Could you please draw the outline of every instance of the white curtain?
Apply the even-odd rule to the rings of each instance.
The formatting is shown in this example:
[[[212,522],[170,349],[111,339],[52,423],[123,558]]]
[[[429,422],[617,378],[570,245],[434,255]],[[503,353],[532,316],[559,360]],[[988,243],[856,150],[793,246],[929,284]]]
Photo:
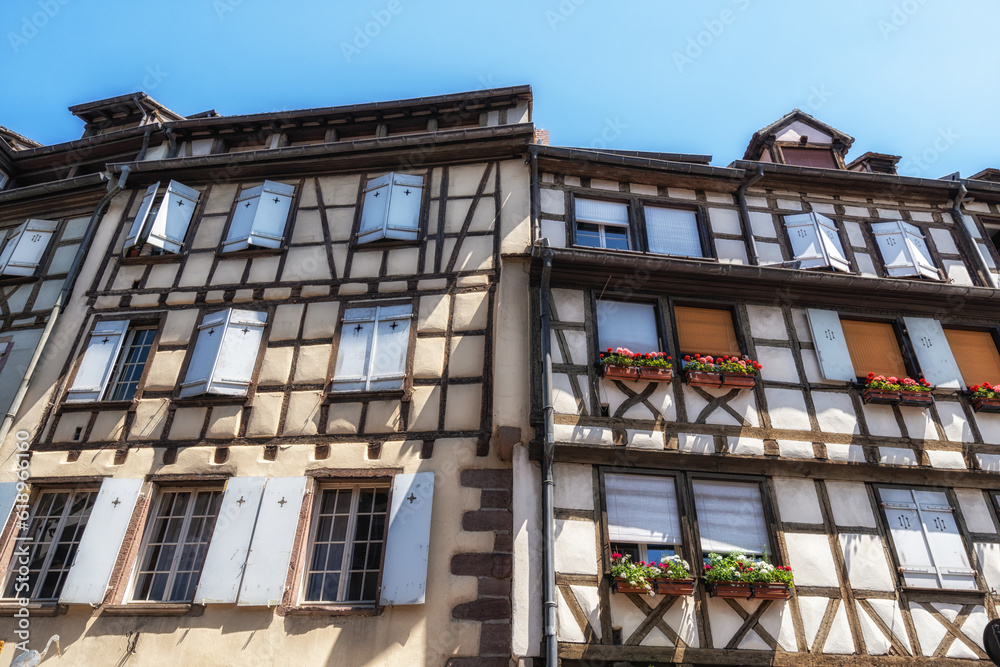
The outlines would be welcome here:
[[[599,350],[603,351],[609,348],[623,347],[638,353],[661,351],[656,321],[655,307],[651,304],[601,300],[597,305]]]
[[[725,481],[698,480],[693,483],[695,505],[703,553],[713,552],[724,555],[733,550],[740,550],[758,555],[768,548],[768,534],[761,501],[759,485],[752,483],[737,483]]]
[[[651,206],[645,206],[644,210],[649,251],[657,253],[691,257],[703,257],[703,253],[695,211]]]
[[[576,198],[575,203],[575,217],[577,221],[628,226],[628,209],[627,204],[607,201],[584,199]]]
[[[651,544],[678,544],[682,543],[677,501],[674,480],[669,477],[644,475],[606,474],[604,479],[607,502],[609,537],[612,542]]]

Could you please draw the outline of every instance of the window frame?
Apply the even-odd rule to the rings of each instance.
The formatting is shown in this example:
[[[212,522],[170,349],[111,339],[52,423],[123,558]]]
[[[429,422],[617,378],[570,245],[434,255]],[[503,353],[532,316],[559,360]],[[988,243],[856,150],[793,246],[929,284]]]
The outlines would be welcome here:
[[[354,301],[341,301],[336,328],[334,332],[333,341],[325,385],[326,400],[336,400],[342,396],[342,400],[352,400],[369,395],[408,395],[413,386],[413,356],[415,352],[418,306],[415,298],[398,298],[394,299]],[[392,389],[370,389],[371,379],[368,373],[364,379],[366,387],[362,389],[333,390],[345,320],[345,315],[348,310],[356,308],[374,308],[398,306],[410,306],[408,341],[403,373],[400,386]],[[377,333],[378,316],[376,312],[375,328]]]
[[[666,202],[650,199],[638,199],[636,209],[636,216],[642,233],[636,235],[642,237],[643,243],[642,251],[648,254],[656,256],[690,260],[718,260],[712,240],[712,234],[704,207],[699,205],[682,204],[670,201]],[[646,214],[647,207],[677,210],[682,211],[690,211],[695,213],[696,228],[702,252],[700,257],[657,252],[650,250],[648,220]]]
[[[905,368],[908,377],[915,379],[923,377],[920,367],[908,335],[904,334],[906,328],[902,317],[898,317],[889,319],[852,313],[846,313],[838,311],[838,317],[841,322],[847,320],[890,324],[892,328]],[[866,381],[866,376],[856,376],[857,382],[863,385]],[[847,341],[845,334],[845,346]],[[850,352],[850,346],[847,351]]]
[[[688,354],[695,354],[683,352],[680,346],[676,315],[674,310],[676,306],[728,311],[730,314],[740,355],[750,355],[749,348],[747,344],[748,337],[744,335],[742,322],[735,302],[711,300],[703,300],[695,301],[688,297],[672,297],[668,298],[670,317],[670,323],[672,327],[672,337],[671,342],[676,353],[675,358],[680,360],[678,369],[682,371],[683,363],[683,355]]]
[[[667,330],[664,320],[662,303],[659,297],[647,295],[625,295],[615,292],[610,292],[594,289],[591,291],[590,308],[593,325],[595,349],[594,356],[595,360],[605,349],[600,346],[600,331],[598,307],[599,301],[615,301],[638,304],[648,305],[653,308],[655,325],[656,325],[658,341],[661,346],[658,350],[647,350],[646,352],[660,351],[671,354],[668,348],[669,339],[666,334]],[[633,350],[634,353],[640,350]]]
[[[81,348],[72,360],[61,400],[62,406],[90,405],[99,404],[130,405],[141,399],[154,355],[158,348],[165,317],[152,316],[147,313],[133,313],[136,317],[130,317],[129,313],[119,314],[95,315],[92,325],[80,342]],[[113,384],[113,380],[118,374],[119,362],[125,347],[124,341],[113,363],[112,370],[100,391],[100,397],[94,401],[74,400],[67,400],[83,362],[92,333],[102,322],[117,321],[128,320],[128,326],[125,333],[126,338],[135,329],[154,329],[155,333],[134,393],[131,398],[119,401],[112,401],[107,398],[109,389]]]
[[[425,169],[421,171],[399,171],[373,172],[380,175],[373,176],[368,172],[361,175],[355,212],[349,243],[349,248],[356,250],[374,249],[379,250],[389,248],[424,244],[428,235],[430,205],[432,200],[438,201],[440,206],[444,206],[446,197],[435,197],[432,192],[432,169]],[[382,225],[383,236],[363,241],[359,240],[363,218],[365,197],[369,182],[385,176],[390,176],[389,188],[392,188],[393,178],[396,174],[413,177],[420,177],[423,181],[421,199],[417,223],[414,229],[416,239],[406,239],[392,238],[384,236],[388,220]]]
[[[776,530],[780,528],[774,508],[771,502],[769,479],[763,476],[751,475],[736,475],[721,473],[692,472],[685,474],[686,480],[686,490],[690,495],[692,540],[692,548],[696,545],[699,556],[691,562],[701,562],[708,557],[702,550],[701,543],[701,534],[698,525],[697,509],[694,498],[694,482],[699,480],[740,484],[755,484],[760,495],[762,514],[768,541],[769,550],[765,554],[772,565],[786,565],[779,557],[778,541],[776,535]]]
[[[635,205],[637,200],[632,197],[616,197],[611,193],[597,193],[593,196],[571,191],[567,215],[569,222],[567,229],[568,247],[617,252],[645,252],[644,244],[637,232]],[[628,222],[624,225],[611,225],[625,228],[629,248],[623,249],[606,248],[604,229],[609,223],[592,222],[584,220],[585,224],[593,224],[600,227],[600,237],[602,246],[597,247],[577,244],[577,230],[578,220],[576,214],[576,203],[577,199],[625,205]]]
[[[687,505],[686,482],[684,473],[673,471],[645,470],[641,469],[626,469],[602,466],[599,470],[599,492],[602,548],[604,560],[608,565],[604,571],[610,573],[610,557],[613,552],[610,536],[610,524],[608,516],[608,500],[610,496],[607,489],[606,478],[607,473],[615,474],[671,478],[674,484],[678,513],[678,520],[681,542],[675,546],[675,555],[679,556],[690,563],[692,531],[692,526],[690,521],[691,511]],[[648,560],[648,544],[638,543],[640,559],[644,561]],[[696,578],[700,574],[696,571],[691,574]]]

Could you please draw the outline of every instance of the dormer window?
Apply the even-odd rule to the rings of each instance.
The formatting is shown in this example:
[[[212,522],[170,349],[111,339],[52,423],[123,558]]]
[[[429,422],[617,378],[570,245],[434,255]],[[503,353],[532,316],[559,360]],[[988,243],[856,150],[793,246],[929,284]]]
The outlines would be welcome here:
[[[789,147],[783,147],[781,151],[784,158],[784,163],[789,165],[830,169],[839,169],[840,167],[831,149],[817,148]]]

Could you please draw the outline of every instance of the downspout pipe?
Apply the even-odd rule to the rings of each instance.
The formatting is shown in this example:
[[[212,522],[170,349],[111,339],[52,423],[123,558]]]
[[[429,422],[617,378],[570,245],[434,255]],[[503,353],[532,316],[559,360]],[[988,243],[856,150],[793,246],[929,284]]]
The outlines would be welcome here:
[[[556,667],[558,663],[558,646],[556,632],[556,593],[554,551],[554,478],[553,474],[554,458],[554,421],[551,337],[550,281],[553,258],[553,252],[546,248],[542,255],[543,262],[540,291],[541,349],[543,365],[542,392],[544,423],[544,433],[542,467],[543,543],[543,559],[544,563],[543,582],[544,591],[543,610],[545,663],[546,667]]]
[[[71,295],[84,260],[92,244],[98,226],[110,201],[124,188],[129,172],[126,166],[117,181],[109,181],[107,191],[94,210],[79,248],[75,256],[63,286],[53,306],[41,336],[37,344],[21,382],[0,427],[0,443],[4,442],[12,426],[17,413],[24,399],[36,368],[57,321]]]
[[[168,141],[168,149],[167,157],[172,158],[176,157],[179,151],[179,145],[175,136],[173,130],[170,126],[164,126],[163,131]]]
[[[961,209],[963,204],[967,199],[967,188],[964,181],[959,181],[959,189],[951,204],[950,212],[955,224],[959,229],[959,235],[974,263],[980,280],[985,287],[995,287],[991,271],[987,265],[983,256],[970,229],[966,226],[963,213]]]
[[[531,182],[531,190],[530,194],[531,198],[531,211],[533,234],[533,243],[541,238],[540,219],[539,184],[539,179],[537,153],[537,148],[533,145],[529,147],[530,176]]]
[[[742,183],[739,187],[737,193],[740,215],[740,220],[742,229],[746,243],[748,254],[748,263],[751,265],[759,265],[759,258],[750,220],[749,213],[746,201],[746,190],[764,176],[764,170],[762,166],[758,166],[756,173]]]

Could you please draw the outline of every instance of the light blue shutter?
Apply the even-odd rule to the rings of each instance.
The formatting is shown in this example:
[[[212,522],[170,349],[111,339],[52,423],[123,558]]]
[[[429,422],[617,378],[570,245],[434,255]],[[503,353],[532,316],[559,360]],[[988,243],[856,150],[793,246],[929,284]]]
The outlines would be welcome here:
[[[423,177],[403,174],[392,174],[392,187],[390,193],[389,205],[385,237],[407,240],[416,240],[418,236],[419,219],[423,187]]]
[[[147,188],[135,217],[125,240],[123,248],[126,250],[139,244],[146,235],[144,231],[148,217],[160,184],[159,180]]]
[[[963,388],[962,376],[940,322],[931,318],[903,317],[904,321],[924,378],[936,388],[959,390]]]
[[[346,391],[366,388],[367,376],[371,361],[372,346],[374,338],[376,311],[375,306],[365,308],[351,308],[345,310],[332,386],[332,391]]]
[[[811,213],[784,216],[784,221],[790,242],[793,255],[795,259],[801,262],[801,268],[805,269],[830,266],[820,239],[815,219]]]
[[[433,471],[407,474],[399,474],[394,477],[383,573],[380,605],[422,604],[425,600],[434,481]]]
[[[807,315],[815,349],[824,377],[829,380],[838,380],[853,383],[856,379],[855,373],[840,321],[839,314],[835,311],[815,309],[807,309]]]
[[[5,273],[6,266],[17,245],[17,241],[27,225],[27,223],[24,223],[12,229],[2,230],[8,233],[4,241],[0,255],[0,274]]]
[[[238,310],[231,310],[223,335],[221,347],[208,389],[208,393],[239,396],[245,395],[249,387],[259,351],[267,316],[264,312]]]
[[[924,237],[920,232],[919,228],[906,222],[900,222],[900,226],[904,233],[905,239],[916,269],[919,274],[932,279],[940,279],[941,275],[937,268],[934,264]]]
[[[102,321],[97,323],[91,335],[73,383],[67,394],[66,401],[99,401],[110,376],[130,322],[124,321]]]
[[[696,211],[652,206],[646,205],[644,209],[648,245],[651,252],[671,255],[691,257],[704,257],[697,220]]]
[[[966,549],[955,520],[955,508],[951,506],[944,492],[913,491],[919,510],[922,524],[942,588],[948,589],[977,590],[976,571],[971,568]]]
[[[237,251],[248,247],[253,226],[253,222],[263,191],[263,186],[257,186],[242,191],[237,199],[234,209],[232,220],[225,240],[223,244],[223,252]]]
[[[227,603],[236,603],[265,484],[266,477],[233,477],[228,480],[194,599],[196,604]]]
[[[100,604],[103,600],[138,498],[143,484],[141,479],[107,478],[102,483],[72,564],[66,578],[59,601],[64,604]]]
[[[0,258],[3,263],[1,274],[11,276],[33,276],[37,271],[46,249],[58,226],[57,222],[47,220],[29,219],[19,230],[16,236],[9,239]]]
[[[239,595],[238,606],[275,606],[281,604],[288,572],[291,552],[298,527],[300,510],[306,483],[306,477],[269,478],[265,486],[255,529]]]
[[[409,341],[409,330],[411,314],[411,305],[378,307],[377,324],[369,382],[369,390],[382,390],[399,388],[405,376],[405,366]]]
[[[909,490],[899,489],[880,489],[881,505],[886,518],[899,564],[899,570],[903,575],[905,585],[921,588],[938,588],[939,584],[934,563],[926,539],[916,504]]]
[[[172,253],[180,253],[182,249],[184,240],[201,194],[198,190],[189,187],[175,181],[171,180],[168,185],[164,199],[155,217],[149,226],[146,242],[152,245]]]
[[[0,190],[4,189],[7,184],[9,180],[9,176],[4,172],[0,170]]]
[[[229,317],[230,311],[225,310],[205,316],[198,328],[197,336],[193,353],[189,363],[185,379],[181,385],[180,396],[184,397],[206,393],[215,369]]]
[[[812,213],[816,221],[820,240],[826,253],[830,266],[836,270],[847,272],[851,272],[850,264],[846,259],[836,224],[832,219],[817,213]]]
[[[362,215],[360,229],[357,235],[358,244],[379,239],[385,237],[391,186],[393,174],[391,173],[371,180],[366,184],[362,208]]]
[[[294,191],[294,186],[266,180],[261,187],[262,191],[257,204],[249,236],[249,244],[257,247],[280,248],[283,242],[285,229]]]
[[[871,226],[889,275],[893,277],[920,276],[936,279],[940,279],[940,274],[932,261],[925,241],[918,228],[902,221],[893,221],[882,223],[873,223]]]
[[[0,484],[0,532],[2,532],[8,521],[12,511],[16,503],[18,492],[17,487],[19,482],[4,482]]]

